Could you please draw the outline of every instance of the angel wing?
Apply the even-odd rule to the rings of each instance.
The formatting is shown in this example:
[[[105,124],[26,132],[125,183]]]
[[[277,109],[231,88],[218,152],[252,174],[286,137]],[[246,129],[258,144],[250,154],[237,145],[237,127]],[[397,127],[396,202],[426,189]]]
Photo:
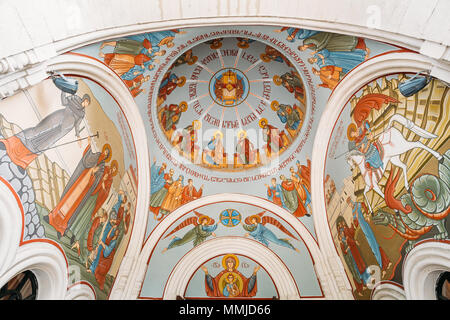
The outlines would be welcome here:
[[[272,217],[268,216],[263,216],[262,218],[262,222],[260,222],[264,225],[268,223],[273,225],[282,231],[286,234],[294,239],[299,240],[293,234],[282,225],[279,221]]]
[[[206,224],[210,225],[213,225],[215,222],[215,220],[211,218],[211,217],[204,214],[202,214],[194,210],[194,214],[198,217],[198,223],[200,219],[200,218],[205,217],[209,218],[208,219],[208,223]]]
[[[167,238],[168,237],[179,230],[183,229],[185,227],[191,225],[197,226],[198,224],[198,218],[196,217],[189,217],[182,222],[169,233],[163,238]]]

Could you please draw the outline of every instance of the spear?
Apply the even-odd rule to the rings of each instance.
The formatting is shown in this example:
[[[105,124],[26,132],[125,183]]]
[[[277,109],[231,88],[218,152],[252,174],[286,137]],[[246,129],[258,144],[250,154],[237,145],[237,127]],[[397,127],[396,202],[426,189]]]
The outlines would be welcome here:
[[[99,138],[99,132],[97,131],[95,135],[93,135],[78,139],[64,143],[54,146],[41,150],[39,150],[35,153],[41,152],[44,152],[48,150],[52,149],[69,144],[80,141],[85,140],[90,138],[95,137]],[[30,155],[35,154],[33,153],[28,154]]]
[[[334,157],[334,161],[335,160],[348,153],[352,151],[352,150],[356,150],[358,148],[356,147],[354,148],[352,148],[344,152],[339,155]],[[382,132],[374,136],[370,141],[371,142],[375,141],[381,134],[385,133],[385,131],[382,131]]]

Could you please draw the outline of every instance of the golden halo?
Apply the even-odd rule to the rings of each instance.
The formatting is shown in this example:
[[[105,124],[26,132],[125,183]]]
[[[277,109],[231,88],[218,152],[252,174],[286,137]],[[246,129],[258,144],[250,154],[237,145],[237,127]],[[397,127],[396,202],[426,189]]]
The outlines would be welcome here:
[[[184,76],[180,76],[179,79],[182,80],[181,82],[176,85],[179,87],[185,86],[184,85],[186,82],[186,77]]]
[[[282,81],[282,80],[279,75],[274,75],[273,77],[273,81],[277,86],[281,85]]]
[[[231,258],[235,260],[235,264],[234,269],[236,270],[238,268],[239,264],[239,260],[236,255],[232,254],[226,254],[222,259],[222,265],[224,269],[228,269],[226,264],[226,260],[229,258]]]
[[[205,215],[203,215],[199,217],[198,220],[199,224],[202,224],[202,221],[206,219],[207,220],[207,224],[211,223],[210,222],[210,217]]]
[[[102,153],[104,153],[107,148],[109,150],[108,155],[104,160],[105,162],[109,162],[112,156],[112,149],[110,145],[111,144],[105,143],[107,144],[104,144],[102,149]]]
[[[233,272],[228,272],[225,277],[225,279],[229,279],[227,278],[231,276],[230,275],[234,278],[232,279],[235,280],[235,276]]]
[[[242,49],[247,49],[249,47],[249,43],[246,41],[239,41],[238,39],[238,42],[237,46]]]
[[[187,102],[183,101],[179,103],[179,106],[182,112],[185,112],[187,110],[188,106]]]
[[[261,118],[259,121],[259,125],[262,129],[263,128],[268,124],[268,120],[265,118]]]
[[[250,221],[254,218],[256,218],[257,222],[256,223],[260,224],[262,219],[261,216],[257,215],[252,215],[250,216],[245,219],[245,223],[247,224],[251,224],[252,222]]]
[[[222,47],[222,42],[220,41],[216,44],[214,44],[214,43],[210,45],[210,48],[214,50],[217,49],[218,49]]]
[[[112,175],[113,177],[117,175],[118,171],[119,167],[118,169],[118,164],[117,160],[113,160],[112,162],[111,160],[111,166],[110,164],[111,170],[114,166],[116,168],[115,172]]]
[[[226,272],[220,277],[218,282],[219,284],[219,288],[220,292],[223,292],[223,290],[226,285],[227,281],[226,281],[228,277],[230,274],[233,275],[234,280],[236,285],[237,285],[239,293],[241,293],[243,290],[244,282],[241,276],[238,274],[234,272]]]
[[[218,130],[214,132],[213,136],[216,137],[218,135],[220,135],[221,138],[223,138],[223,133],[219,130]]]
[[[187,62],[189,64],[187,65],[192,65],[196,63],[198,61],[198,57],[197,56],[193,56],[192,59]]]
[[[247,132],[244,130],[242,129],[238,131],[237,136],[239,139],[241,135],[242,132],[244,134],[244,138],[247,137]]]
[[[201,128],[202,126],[202,125],[201,121],[197,120],[194,120],[192,123],[193,128],[196,129],[196,130]]]
[[[353,141],[355,138],[350,135],[350,133],[357,130],[356,124],[352,123],[348,126],[347,131],[347,137],[349,141]]]
[[[160,46],[167,45],[168,48],[169,46],[169,48],[173,46],[174,45],[172,41],[176,38],[172,36],[167,36],[169,37],[166,37],[160,41],[158,45]]]
[[[275,100],[273,102],[272,100],[271,106],[270,104],[272,110],[275,111],[277,111],[279,106],[279,102]]]
[[[267,55],[268,54],[262,53],[260,56],[261,60],[267,63],[268,62],[272,61],[271,60]]]

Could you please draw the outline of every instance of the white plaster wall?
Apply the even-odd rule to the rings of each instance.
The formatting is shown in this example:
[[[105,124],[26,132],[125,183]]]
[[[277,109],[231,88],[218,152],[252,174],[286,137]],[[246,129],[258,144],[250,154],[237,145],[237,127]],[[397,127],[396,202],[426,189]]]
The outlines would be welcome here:
[[[430,1],[412,0],[393,1],[385,0],[324,0],[320,1],[288,0],[277,1],[269,0],[136,0],[127,6],[121,0],[43,0],[39,1],[27,0],[5,0],[0,3],[0,18],[1,24],[0,37],[5,45],[0,46],[0,97],[7,96],[22,88],[35,84],[44,78],[45,63],[49,58],[78,47],[121,35],[191,26],[255,24],[276,25],[288,25],[326,31],[358,35],[403,46],[449,64],[450,22],[446,15],[450,10],[450,2],[446,0],[434,0]]]

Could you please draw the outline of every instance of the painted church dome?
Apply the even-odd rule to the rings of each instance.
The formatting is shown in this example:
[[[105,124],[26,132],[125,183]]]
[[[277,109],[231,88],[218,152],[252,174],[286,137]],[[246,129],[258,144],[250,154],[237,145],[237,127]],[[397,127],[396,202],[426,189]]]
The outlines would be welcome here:
[[[206,41],[182,52],[168,68],[162,78],[153,106],[153,115],[157,120],[165,145],[175,158],[195,164],[204,168],[222,171],[239,171],[264,166],[283,154],[294,142],[300,134],[307,112],[308,99],[302,75],[286,57],[273,47],[260,41],[247,38],[227,37]]]

